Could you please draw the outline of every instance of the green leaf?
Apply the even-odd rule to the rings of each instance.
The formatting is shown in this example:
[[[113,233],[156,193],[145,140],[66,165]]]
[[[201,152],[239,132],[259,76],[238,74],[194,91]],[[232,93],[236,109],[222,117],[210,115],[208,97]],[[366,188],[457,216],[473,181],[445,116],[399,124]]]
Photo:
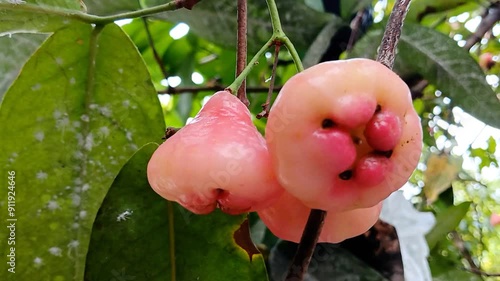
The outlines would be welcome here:
[[[324,27],[321,31],[317,36],[309,47],[303,59],[303,64],[305,68],[307,68],[319,63],[323,55],[330,45],[330,42],[332,38],[342,25],[342,20],[338,17],[334,16],[332,20],[326,25]]]
[[[13,35],[0,37],[0,46],[2,46],[2,50],[0,52],[0,73],[3,73],[0,77],[0,100],[7,89],[18,75],[23,65],[39,46],[48,36],[44,34],[15,34]]]
[[[7,34],[18,33],[24,33],[28,32],[32,33],[43,32],[52,32],[60,29],[66,26],[72,22],[64,17],[56,15],[51,15],[40,12],[29,12],[18,10],[12,10],[6,9],[0,2],[0,36]]]
[[[441,255],[434,250],[429,258],[429,264],[433,277],[433,281],[451,281],[449,280],[458,281],[482,281],[483,279],[477,275],[460,268],[463,265],[450,259],[450,257],[445,257]]]
[[[433,0],[412,0],[406,19],[408,21],[419,21],[426,15],[430,13],[434,13],[449,10],[455,8],[468,2],[477,2],[473,0],[437,0],[439,1]]]
[[[495,155],[496,149],[496,140],[492,137],[490,137],[487,142],[489,146],[485,149],[481,148],[476,148],[470,149],[470,156],[473,157],[478,157],[481,161],[482,162],[478,165],[480,170],[485,167],[488,167],[492,165],[498,166],[498,163]]]
[[[234,233],[246,219],[244,215],[233,216],[217,211],[208,215],[194,215],[177,204],[164,200],[150,188],[146,174],[147,164],[157,145],[149,144],[136,153],[122,169],[116,178],[99,211],[93,229],[86,270],[86,280],[111,280],[120,276],[127,280],[202,280],[208,281],[233,280],[267,280],[263,259],[260,254],[248,255],[245,250],[236,245],[233,237]],[[249,239],[248,227],[244,235]]]
[[[167,70],[170,75],[178,75],[181,70],[187,66],[194,66],[194,55],[196,51],[197,46],[196,45],[196,37],[188,35],[180,39],[175,40],[171,43],[163,54],[162,60],[165,64],[167,66]],[[191,74],[193,69],[191,67],[188,72]],[[195,39],[190,39],[187,37],[194,37]],[[192,44],[192,41],[195,41],[195,44]]]
[[[20,32],[50,32],[55,31],[65,26],[69,25],[72,22],[62,11],[59,15],[46,13],[46,10],[51,8],[55,9],[60,8],[65,9],[67,14],[71,10],[81,10],[79,0],[28,0],[24,3],[16,4],[12,4],[7,0],[0,1],[0,36],[4,34]]]
[[[405,24],[399,45],[395,68],[398,73],[403,76],[415,72],[421,75],[427,80],[436,85],[444,94],[452,99],[453,104],[460,107],[477,118],[491,126],[500,127],[500,103],[490,85],[486,83],[485,76],[479,66],[466,50],[459,47],[454,40],[432,29],[414,24]],[[383,33],[382,29],[376,29],[364,36],[355,46],[355,50],[351,55],[355,57],[375,58],[376,47],[379,43]]]
[[[146,69],[135,47],[123,31],[115,25],[93,30],[91,25],[76,24],[52,34],[28,61],[17,79],[6,94],[0,107],[0,166],[3,172],[16,171],[16,216],[19,224],[16,230],[16,251],[19,255],[16,261],[17,272],[6,277],[4,269],[0,274],[0,280],[82,280],[92,224],[98,209],[108,189],[119,170],[135,151],[146,143],[161,139],[164,132],[164,123],[160,105]],[[6,234],[3,230],[0,234],[1,255],[5,256],[8,248]],[[0,205],[6,206],[6,196],[2,196]],[[1,188],[5,191],[7,181],[3,181]]]
[[[156,17],[173,22],[186,22],[194,32],[201,37],[213,42],[223,42],[226,47],[234,48],[236,45],[236,35],[237,25],[236,14],[237,1],[229,0],[223,0],[219,1],[201,1],[191,10],[184,9],[163,13],[156,16]],[[296,48],[302,51],[306,50],[309,44],[316,36],[323,26],[331,19],[331,15],[318,12],[310,8],[302,1],[294,2],[292,6],[289,1],[277,1],[278,11],[280,12],[280,16],[283,29],[294,44]],[[256,52],[270,37],[272,33],[272,28],[266,3],[265,1],[249,1],[248,6],[248,38],[252,38],[248,42],[249,53]],[[148,6],[152,6],[165,3],[163,0],[150,0],[146,1]]]
[[[471,202],[465,202],[458,205],[450,207],[437,215],[436,219],[436,223],[433,229],[426,235],[426,239],[430,249],[432,250],[437,244],[440,240],[445,239],[447,234],[452,231],[455,230],[468,211],[470,206]]]
[[[493,155],[494,153],[495,155],[496,149],[496,141],[491,135],[490,138],[488,140],[488,152]]]

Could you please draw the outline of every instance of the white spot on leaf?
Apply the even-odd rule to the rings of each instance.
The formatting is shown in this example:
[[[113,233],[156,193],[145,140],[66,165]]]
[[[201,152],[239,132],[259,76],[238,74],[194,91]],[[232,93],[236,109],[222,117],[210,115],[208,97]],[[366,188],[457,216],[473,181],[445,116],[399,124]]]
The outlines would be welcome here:
[[[59,110],[55,110],[53,113],[53,118],[55,119],[59,119],[62,115],[62,114]]]
[[[71,198],[73,206],[79,206],[81,202],[81,197],[77,194],[71,194]]]
[[[39,257],[35,257],[33,261],[33,262],[36,268],[37,267],[38,267],[42,265],[43,264],[43,260]]]
[[[55,256],[62,256],[61,254],[62,250],[58,247],[52,247],[48,249],[49,253]]]
[[[55,201],[52,200],[47,203],[47,208],[52,211],[54,211],[58,209],[60,209],[60,208],[59,204]]]
[[[90,185],[89,184],[85,184],[83,185],[81,190],[84,191],[86,191],[90,189]]]
[[[44,137],[44,132],[40,131],[38,133],[37,131],[34,135],[35,139],[39,141],[40,142],[42,142],[43,141],[45,136]]]
[[[127,140],[132,141],[132,133],[128,131],[127,130],[126,135]]]
[[[99,130],[102,136],[105,137],[109,136],[110,131],[108,127],[104,126],[99,129]]]
[[[33,91],[37,91],[41,89],[41,84],[39,83],[36,84],[31,87],[32,92]]]
[[[123,212],[117,216],[117,221],[119,222],[127,220],[133,213],[133,211],[127,210]]]
[[[102,115],[106,117],[110,117],[112,115],[112,111],[106,106],[103,106],[102,108],[101,106],[99,110]]]
[[[87,212],[83,210],[81,212],[80,210],[79,217],[83,219],[84,218],[87,216]]]
[[[84,148],[88,151],[92,150],[93,147],[95,143],[94,142],[94,138],[92,133],[90,133],[86,136],[84,144]]]
[[[42,171],[38,171],[40,172],[37,172],[36,177],[37,179],[42,181],[48,178],[48,174]]]

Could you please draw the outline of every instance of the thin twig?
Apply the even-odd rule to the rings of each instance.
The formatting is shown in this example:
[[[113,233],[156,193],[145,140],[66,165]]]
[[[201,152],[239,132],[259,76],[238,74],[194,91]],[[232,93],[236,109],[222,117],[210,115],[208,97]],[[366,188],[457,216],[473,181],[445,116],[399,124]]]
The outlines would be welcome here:
[[[469,266],[470,270],[480,270],[478,266],[476,264],[470,252],[466,247],[464,241],[458,232],[454,231],[453,230],[450,234],[452,238],[453,242],[455,246],[459,251],[460,255],[466,260]]]
[[[255,116],[259,119],[264,117],[268,118],[270,108],[271,98],[273,92],[276,74],[276,70],[278,62],[279,53],[281,45],[281,42],[275,42],[275,47],[274,60],[272,68],[270,84],[266,101],[262,106],[263,110],[263,111]]]
[[[500,273],[494,273],[486,272],[481,270],[475,269],[470,269],[464,268],[464,270],[472,273],[478,275],[486,277],[500,277]]]
[[[500,2],[496,2],[489,7],[486,14],[482,19],[479,25],[474,33],[468,38],[467,38],[466,42],[464,46],[465,49],[469,50],[477,43],[481,40],[488,31],[492,29],[495,24],[500,20]]]
[[[285,281],[292,281],[303,280],[308,267],[312,257],[313,253],[321,232],[327,212],[322,210],[312,209],[305,227],[299,244],[291,265],[287,274]]]
[[[166,80],[169,76],[163,63],[162,59],[157,51],[155,47],[154,41],[150,31],[148,21],[146,17],[145,16],[142,20],[144,24],[145,29],[148,40],[148,42],[152,50],[155,60],[159,67],[164,77]]]
[[[352,49],[356,40],[358,38],[361,25],[363,18],[363,16],[366,11],[365,9],[360,9],[357,13],[355,17],[351,22],[351,32],[348,43],[346,49],[347,53],[348,52]]]
[[[232,93],[238,92],[237,91],[241,85],[242,81],[246,78],[251,71],[258,63],[259,58],[264,54],[266,50],[274,44],[274,42],[273,38],[270,38],[253,57],[245,68],[240,75],[238,75],[231,85],[230,85],[225,89]]]
[[[403,23],[407,13],[411,0],[397,0],[391,13],[378,52],[377,61],[383,64],[390,69],[394,68],[393,67],[396,53],[396,48],[401,35]]]
[[[247,0],[238,0],[237,7],[237,45],[236,73],[236,78],[242,73],[246,66],[247,62]],[[246,92],[246,80],[247,79],[243,80],[239,89],[238,90],[237,97],[248,107],[250,103],[247,97]]]

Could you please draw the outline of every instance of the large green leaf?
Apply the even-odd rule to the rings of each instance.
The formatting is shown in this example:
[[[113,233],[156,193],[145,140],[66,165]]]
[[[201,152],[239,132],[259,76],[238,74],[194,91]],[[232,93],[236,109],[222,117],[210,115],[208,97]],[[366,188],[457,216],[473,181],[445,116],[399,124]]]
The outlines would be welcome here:
[[[3,175],[12,170],[16,172],[16,216],[18,225],[16,236],[17,274],[6,275],[5,262],[0,267],[0,280],[82,280],[92,224],[98,209],[112,181],[123,165],[137,149],[146,143],[161,139],[164,128],[163,118],[157,97],[148,73],[136,48],[120,28],[115,25],[93,30],[91,25],[77,24],[53,33],[25,65],[20,75],[5,95],[0,108],[0,165]],[[1,256],[7,255],[7,232],[1,231],[0,236]],[[7,198],[2,191],[0,205],[5,206]],[[2,190],[6,190],[6,181],[2,181]],[[2,222],[6,213],[2,212]]]
[[[459,47],[454,40],[432,29],[414,24],[405,24],[398,48],[395,70],[403,76],[414,71],[421,75],[452,99],[453,104],[459,106],[470,114],[491,126],[500,127],[500,102],[491,87],[486,83],[485,76],[475,60],[471,57],[467,51]],[[361,57],[374,58],[376,50],[383,33],[382,29],[376,29],[371,31],[356,44],[355,49],[351,54],[352,57]]]
[[[469,202],[465,202],[458,205],[449,207],[444,211],[438,214],[436,218],[436,223],[432,230],[426,235],[426,239],[428,243],[430,249],[434,248],[440,240],[445,239],[447,234],[452,231],[455,230],[468,211],[471,203]]]
[[[6,36],[0,37],[0,46],[2,46],[2,50],[0,52],[0,74],[0,100],[7,89],[20,72],[22,66],[45,39],[48,36],[44,34],[16,34],[11,36]]]
[[[156,17],[169,21],[187,23],[194,32],[212,42],[224,42],[225,46],[236,47],[236,37],[237,23],[236,16],[237,1],[229,0],[223,0],[219,1],[200,1],[191,11],[184,9],[163,13]],[[296,48],[305,52],[310,43],[316,36],[324,25],[331,19],[331,15],[318,12],[310,8],[302,1],[294,2],[292,6],[289,1],[276,1],[283,29],[294,43]],[[248,42],[250,52],[256,52],[269,39],[272,33],[272,28],[267,6],[265,1],[249,1],[248,6],[248,38],[252,38]],[[148,6],[152,6],[164,3],[164,0],[150,0],[146,2]]]
[[[86,280],[110,280],[114,279],[123,280],[196,280],[214,281],[227,280],[267,280],[263,259],[260,254],[250,255],[236,244],[233,235],[245,220],[245,216],[231,216],[218,211],[208,215],[195,215],[176,204],[163,199],[150,188],[146,174],[147,163],[157,146],[156,144],[149,144],[136,153],[122,169],[110,189],[100,209],[93,228],[92,237],[87,259]],[[246,237],[249,242],[248,228],[245,233],[239,233],[239,237]]]

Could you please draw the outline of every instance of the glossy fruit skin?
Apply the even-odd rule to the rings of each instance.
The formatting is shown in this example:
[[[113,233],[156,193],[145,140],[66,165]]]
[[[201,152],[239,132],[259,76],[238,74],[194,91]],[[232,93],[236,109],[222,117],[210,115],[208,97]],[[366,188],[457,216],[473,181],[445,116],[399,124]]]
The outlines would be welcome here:
[[[196,214],[206,214],[211,212],[217,207],[228,214],[238,214],[263,208],[268,206],[280,196],[283,190],[277,181],[271,165],[269,153],[264,139],[253,124],[248,109],[235,96],[225,91],[219,91],[212,96],[193,120],[164,142],[154,153],[149,162],[147,172],[150,185],[157,193],[168,200],[175,201]]]
[[[353,59],[341,61],[325,62],[314,66],[294,76],[286,82],[271,109],[265,135],[275,171],[279,181],[286,190],[310,208],[339,212],[360,208],[368,208],[376,205],[404,184],[408,179],[418,163],[422,147],[422,131],[419,118],[413,107],[410,92],[407,86],[395,73],[376,61],[365,59]],[[373,136],[384,135],[384,126],[380,129],[367,127],[377,123],[381,114],[385,116],[392,116],[398,120],[391,122],[390,128],[401,126],[400,131],[395,133],[390,147],[373,148],[370,144],[376,146],[381,144]]]
[[[299,242],[308,218],[311,209],[307,207],[289,193],[285,192],[273,205],[258,212],[259,216],[272,233],[281,239],[291,241],[297,243]],[[328,212],[318,242],[337,243],[349,238],[362,234],[375,224],[381,211],[382,204],[381,202],[372,207],[341,212]]]

